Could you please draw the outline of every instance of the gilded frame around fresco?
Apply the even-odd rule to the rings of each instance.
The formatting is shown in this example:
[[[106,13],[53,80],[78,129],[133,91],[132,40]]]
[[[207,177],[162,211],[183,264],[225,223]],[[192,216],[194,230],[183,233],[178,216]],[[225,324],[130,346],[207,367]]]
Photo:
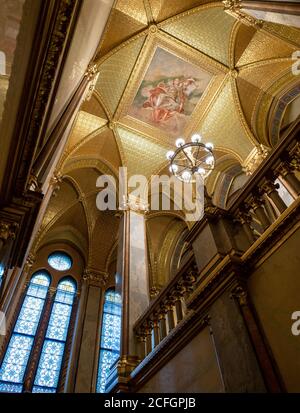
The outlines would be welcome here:
[[[114,121],[127,127],[133,130],[137,130],[141,133],[152,137],[159,141],[172,142],[175,138],[169,136],[167,132],[158,127],[152,126],[140,120],[138,120],[128,115],[129,110],[135,98],[136,94],[154,56],[157,48],[161,48],[172,54],[182,60],[196,66],[212,75],[212,77],[202,96],[191,114],[183,131],[183,135],[188,135],[195,129],[201,115],[210,103],[214,95],[215,83],[219,83],[219,79],[228,73],[228,68],[215,60],[181,42],[169,35],[158,30],[156,26],[150,26],[147,38],[135,65],[134,70],[119,104],[114,117]]]

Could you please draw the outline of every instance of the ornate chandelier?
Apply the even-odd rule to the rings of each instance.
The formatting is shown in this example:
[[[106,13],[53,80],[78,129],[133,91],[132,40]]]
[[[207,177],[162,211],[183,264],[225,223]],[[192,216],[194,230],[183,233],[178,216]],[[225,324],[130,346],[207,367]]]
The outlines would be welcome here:
[[[215,165],[215,158],[213,152],[214,147],[212,143],[207,143],[205,144],[201,142],[201,136],[198,134],[194,134],[191,138],[191,142],[185,143],[184,139],[182,138],[177,139],[175,144],[177,148],[175,151],[168,151],[166,155],[167,158],[170,162],[170,172],[180,180],[186,183],[191,183],[196,182],[196,176],[199,175],[204,179],[211,173]]]

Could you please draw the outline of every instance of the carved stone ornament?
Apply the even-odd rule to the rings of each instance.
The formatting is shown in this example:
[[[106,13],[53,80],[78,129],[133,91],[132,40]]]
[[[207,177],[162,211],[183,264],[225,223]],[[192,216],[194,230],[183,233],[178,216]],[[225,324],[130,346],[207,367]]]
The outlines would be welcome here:
[[[85,73],[85,77],[87,77],[88,81],[89,81],[87,89],[84,100],[86,100],[87,101],[91,99],[93,93],[98,79],[99,73],[99,71],[96,64],[90,64],[88,67],[87,71]]]
[[[159,294],[160,290],[157,286],[152,286],[150,289],[150,298],[152,299],[154,298]]]
[[[244,306],[248,305],[248,295],[246,290],[243,286],[239,285],[235,287],[235,288],[232,292],[231,297],[237,299],[237,300],[240,306]]]
[[[129,210],[137,212],[147,213],[149,210],[149,204],[140,198],[130,195],[127,198],[123,195],[123,200],[119,208],[121,210]]]
[[[224,9],[227,13],[231,15],[243,23],[250,26],[261,27],[263,23],[263,21],[259,20],[252,16],[246,13],[242,12],[241,8],[242,8],[241,0],[223,0]]]
[[[223,2],[225,10],[234,10],[238,8],[240,8],[241,5],[239,4],[241,3],[240,0],[223,0]]]
[[[53,186],[53,190],[52,195],[54,197],[56,197],[58,192],[59,192],[60,188],[60,184],[62,183],[63,177],[61,173],[57,171],[55,171],[50,181],[50,185]]]
[[[268,148],[263,145],[258,145],[257,147],[253,149],[245,161],[243,165],[243,170],[248,176],[253,174],[255,171],[259,166],[264,159],[269,155],[270,151]]]
[[[37,177],[32,173],[31,173],[28,180],[27,186],[27,190],[35,192],[42,193],[41,183],[39,182]]]
[[[93,269],[88,268],[86,269],[85,270],[83,276],[83,280],[89,283],[94,284],[101,287],[105,287],[108,278],[108,274],[103,272],[98,271]]]
[[[0,223],[0,238],[2,241],[6,241],[10,239],[15,239],[17,230],[19,228],[19,224],[14,222],[15,223],[8,223],[4,221],[1,220]]]

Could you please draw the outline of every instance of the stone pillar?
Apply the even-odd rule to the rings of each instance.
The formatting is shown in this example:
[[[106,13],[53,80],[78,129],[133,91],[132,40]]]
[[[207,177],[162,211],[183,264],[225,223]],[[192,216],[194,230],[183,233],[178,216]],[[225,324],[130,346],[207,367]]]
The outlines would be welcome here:
[[[256,196],[255,196],[247,202],[247,204],[253,211],[261,224],[262,227],[264,231],[270,226],[271,222],[265,211],[264,206],[264,202],[260,197]]]
[[[224,384],[225,393],[257,393],[266,392],[264,381],[249,335],[245,323],[237,305],[231,295],[230,291],[225,291],[213,304],[209,311],[211,331],[215,345],[217,355]]]
[[[250,245],[255,241],[255,238],[253,230],[251,226],[252,218],[248,211],[238,211],[237,215],[237,219],[239,223],[240,222],[248,240]]]
[[[280,213],[283,213],[287,208],[287,206],[279,195],[277,189],[279,189],[279,183],[275,184],[271,181],[266,181],[262,186],[261,188],[269,197],[274,203],[274,204]]]
[[[0,260],[1,270],[3,273],[0,278],[0,299],[1,299],[3,288],[4,290],[5,276],[7,267],[10,263],[10,258],[12,246],[19,226],[16,222],[10,222],[0,219]]]
[[[140,332],[141,333],[137,336],[138,346],[138,355],[140,360],[143,360],[146,356],[147,355],[146,350],[146,331],[144,330]]]
[[[243,229],[242,225],[234,221],[232,217],[228,216],[227,212],[215,206],[211,206],[206,208],[205,209],[205,214],[201,221],[197,222],[186,238],[187,242],[191,243],[193,248],[199,273],[204,270],[207,271],[211,268],[215,267],[226,255],[232,252],[238,255],[240,255],[249,248],[249,241]]]
[[[77,360],[78,358],[74,392],[77,393],[90,393],[95,391],[96,378],[98,367],[97,363],[100,347],[100,338],[99,323],[101,319],[102,310],[103,306],[104,292],[107,275],[99,272],[93,269],[86,269],[84,276],[85,281],[86,297],[80,309],[82,320],[82,327],[80,337],[78,337],[80,343],[76,345],[79,346]]]
[[[160,309],[159,318],[159,323],[160,337],[160,341],[162,341],[167,335],[166,317],[166,313],[167,311],[165,307],[164,307]]]
[[[153,335],[154,347],[155,347],[159,344],[160,340],[160,336],[159,325],[158,316],[156,316],[152,323]]]
[[[291,167],[286,163],[282,163],[277,169],[276,172],[280,174],[285,181],[287,182],[288,186],[295,197],[298,197],[300,194],[300,182],[296,176],[295,175]]]
[[[76,370],[78,362],[80,349],[80,344],[83,331],[83,326],[87,302],[88,292],[88,277],[86,271],[83,276],[82,283],[80,288],[78,308],[74,325],[74,334],[71,346],[69,360],[69,366],[66,375],[64,390],[64,392],[69,393],[74,392]]]
[[[120,294],[122,298],[121,344],[120,356],[120,360],[117,366],[117,372],[113,373],[119,378],[115,377],[114,382],[126,381],[126,378],[137,364],[139,358],[137,354],[135,336],[133,326],[149,305],[149,287],[147,257],[145,217],[146,206],[140,202],[128,202],[123,206],[125,210],[121,216],[119,238],[116,283],[116,289]]]
[[[259,363],[266,386],[269,392],[274,393],[278,393],[284,391],[284,389],[280,378],[278,377],[276,369],[268,351],[262,334],[256,320],[256,317],[245,286],[237,285],[234,289],[232,295],[236,300],[238,304],[254,348],[257,359]]]

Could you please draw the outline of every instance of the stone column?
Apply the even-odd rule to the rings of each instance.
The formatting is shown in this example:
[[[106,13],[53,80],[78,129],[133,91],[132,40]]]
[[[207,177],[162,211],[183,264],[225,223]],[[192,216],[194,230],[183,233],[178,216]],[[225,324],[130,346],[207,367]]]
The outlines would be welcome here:
[[[167,335],[166,317],[166,315],[167,311],[165,307],[161,307],[159,314],[159,323],[160,337],[160,341],[162,341]]]
[[[209,311],[211,331],[213,338],[223,380],[224,384],[224,389],[226,393],[262,393],[266,392],[266,387],[245,323],[237,305],[232,297],[230,290],[224,292],[212,305]]]
[[[16,222],[10,222],[0,219],[0,259],[1,271],[4,273],[0,277],[0,299],[1,299],[3,288],[4,290],[5,277],[6,269],[10,262],[10,258],[12,246],[19,226]]]
[[[76,323],[77,315],[78,311],[79,299],[80,295],[78,290],[74,298],[72,307],[72,311],[68,328],[67,338],[66,340],[63,360],[62,363],[60,376],[57,391],[59,393],[63,393],[67,392],[67,388],[70,384],[74,385],[74,380],[70,383],[70,374],[75,370],[73,364],[71,367],[73,349],[75,346],[75,338],[77,337]]]
[[[139,358],[137,353],[134,330],[133,329],[134,325],[138,319],[147,308],[149,304],[149,287],[147,257],[145,217],[145,212],[147,208],[146,204],[141,202],[133,202],[129,201],[122,207],[125,209],[121,218],[120,225],[118,255],[116,281],[116,289],[120,294],[122,298],[121,344],[120,355],[120,360],[117,367],[117,371],[114,374],[115,379],[109,379],[109,382],[117,382],[124,381],[137,364]]]
[[[277,374],[276,369],[268,351],[262,334],[259,328],[254,311],[245,286],[237,285],[234,289],[232,293],[233,298],[235,298],[238,304],[246,326],[258,360],[268,391],[272,393],[278,393],[284,391],[281,381]]]
[[[239,210],[237,214],[237,218],[238,222],[240,222],[246,235],[250,245],[255,241],[255,238],[253,230],[251,226],[252,219],[251,216],[248,211],[245,211]]]
[[[247,200],[247,205],[251,208],[258,219],[259,220],[264,231],[270,226],[271,222],[265,211],[264,206],[264,200],[262,199],[258,196],[255,196],[248,201]]]
[[[287,164],[289,163],[283,163],[277,168],[276,172],[279,173],[286,182],[291,191],[296,198],[300,195],[300,182],[296,176],[295,175],[292,168]]]
[[[82,327],[78,334],[76,347],[77,357],[75,353],[73,365],[77,365],[74,390],[75,393],[90,393],[95,391],[96,378],[98,367],[98,359],[100,347],[100,331],[99,326],[101,321],[101,317],[103,305],[104,292],[107,275],[90,268],[85,271],[84,277],[85,287],[85,299],[81,302],[80,312],[78,320]]]
[[[274,203],[274,204],[280,213],[283,213],[287,208],[287,206],[279,195],[277,189],[279,189],[279,185],[278,183],[276,184],[271,181],[266,181],[261,187],[264,192],[265,190],[265,192]]]
[[[79,293],[79,299],[78,308],[74,325],[74,334],[71,347],[69,359],[69,366],[66,375],[64,390],[66,393],[70,393],[74,392],[76,370],[79,357],[80,348],[80,344],[82,336],[86,305],[87,305],[88,289],[89,283],[87,273],[85,272],[82,279],[82,282]]]

